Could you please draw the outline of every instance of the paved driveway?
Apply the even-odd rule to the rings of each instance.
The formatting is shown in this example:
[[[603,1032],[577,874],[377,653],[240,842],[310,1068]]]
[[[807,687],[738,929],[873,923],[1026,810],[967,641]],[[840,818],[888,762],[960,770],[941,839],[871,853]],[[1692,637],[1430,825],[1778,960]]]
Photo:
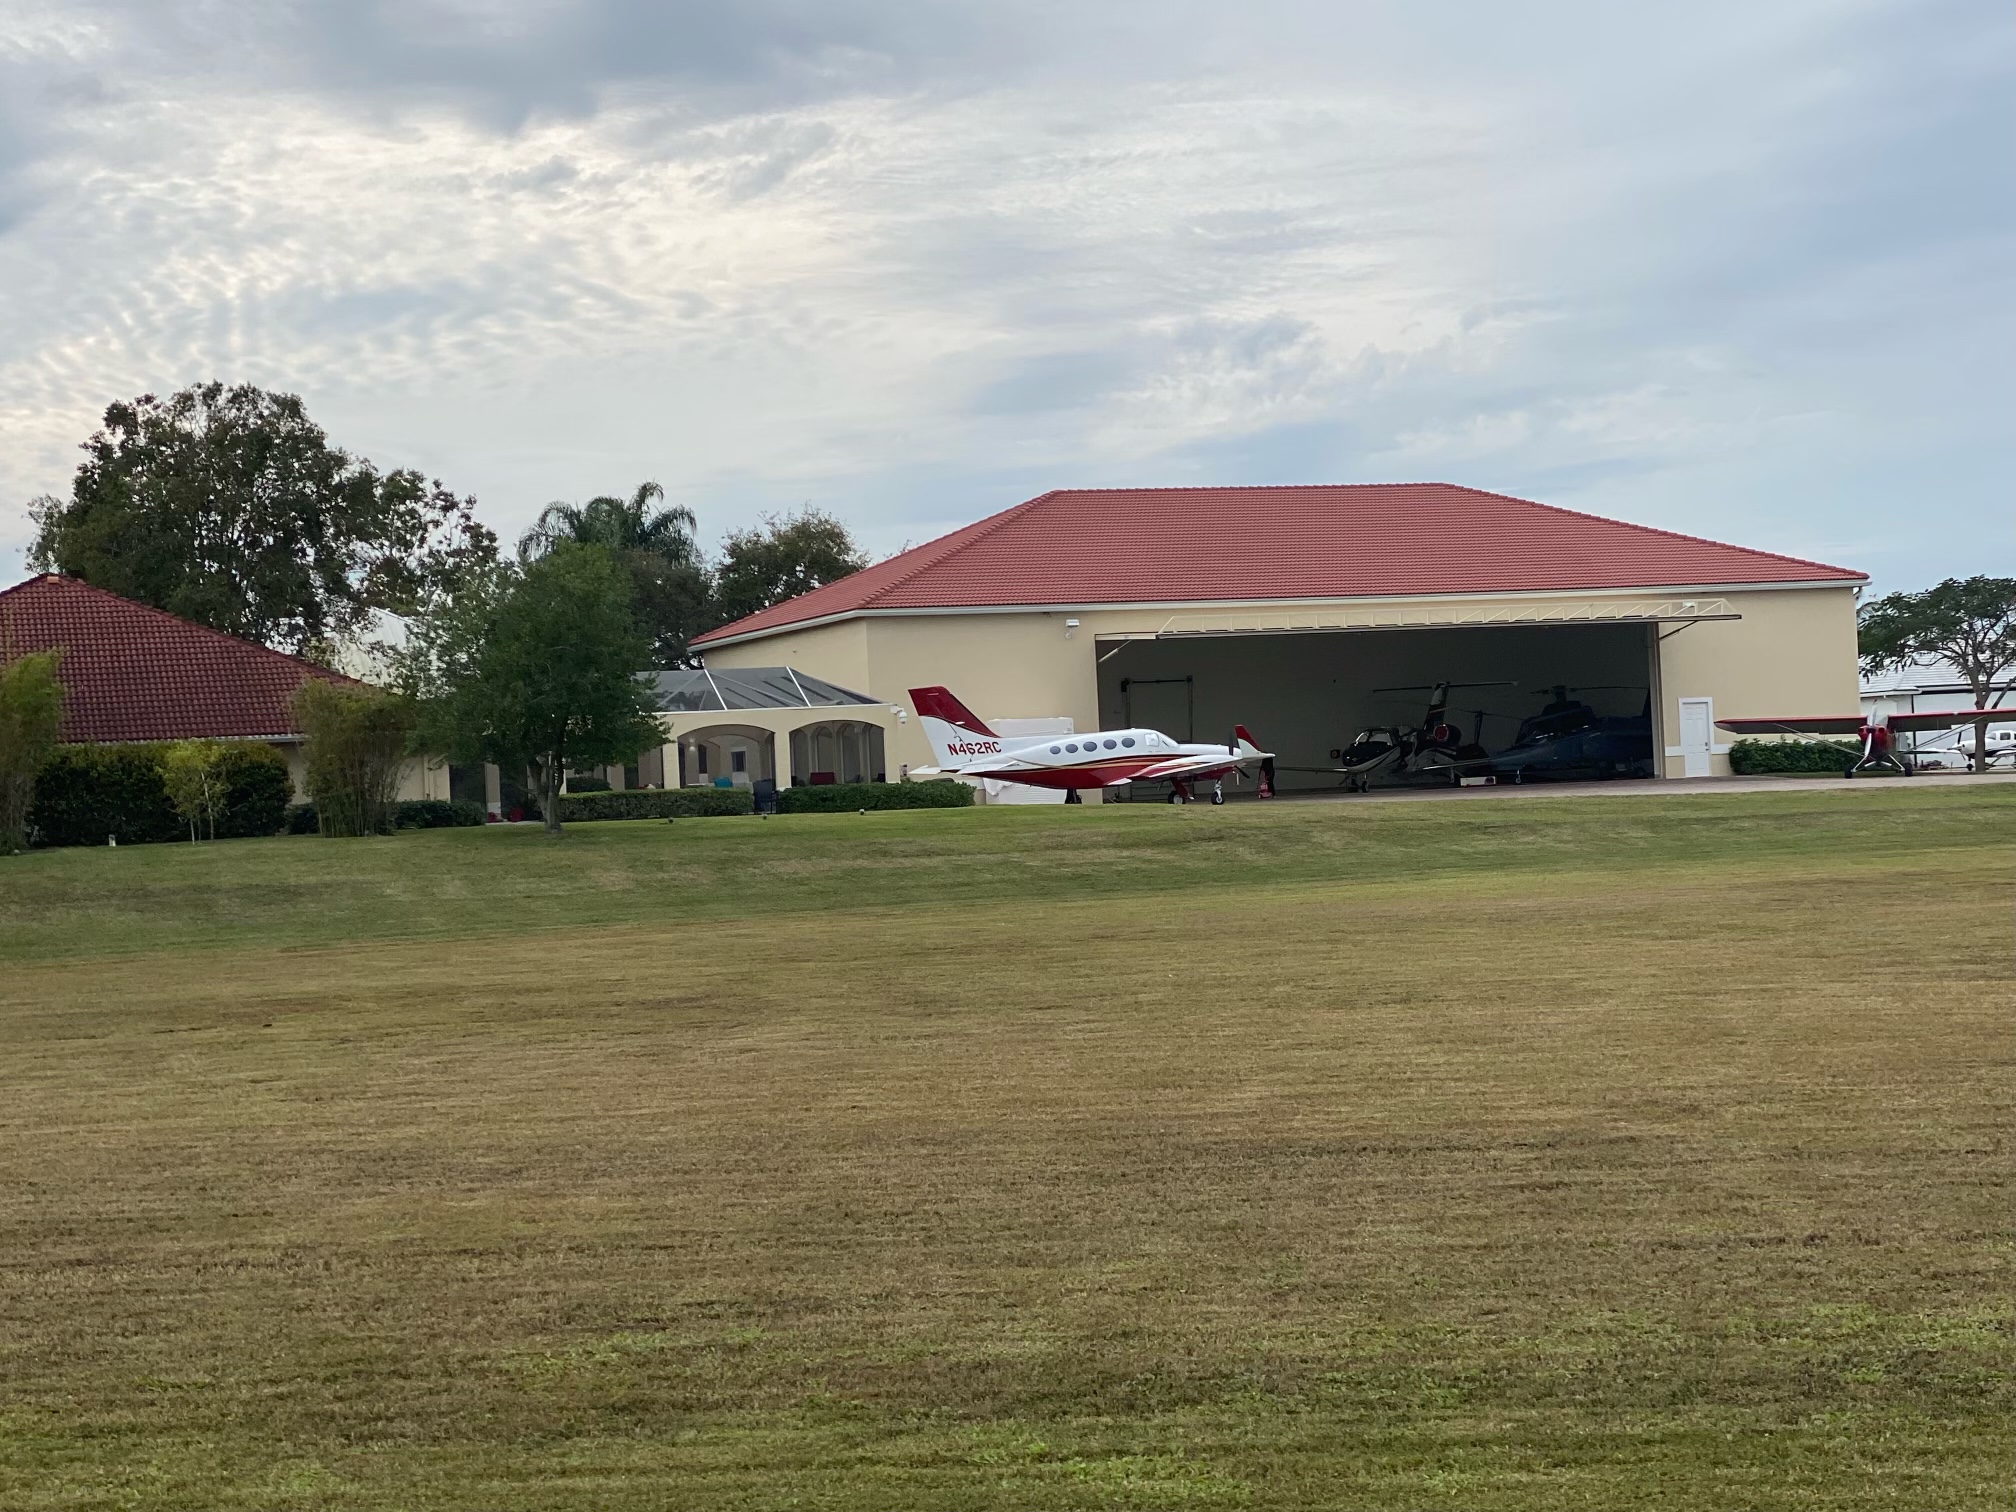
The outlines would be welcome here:
[[[1762,776],[1689,779],[1634,779],[1582,782],[1546,782],[1469,787],[1376,790],[1363,795],[1340,791],[1299,791],[1280,794],[1280,801],[1373,803],[1435,801],[1475,801],[1642,796],[1674,796],[1769,791],[1808,791],[1828,789],[1876,790],[1905,782],[1928,787],[1991,784],[2016,786],[2016,772],[1982,773],[1929,773],[1910,778],[1874,777],[1869,778]]]

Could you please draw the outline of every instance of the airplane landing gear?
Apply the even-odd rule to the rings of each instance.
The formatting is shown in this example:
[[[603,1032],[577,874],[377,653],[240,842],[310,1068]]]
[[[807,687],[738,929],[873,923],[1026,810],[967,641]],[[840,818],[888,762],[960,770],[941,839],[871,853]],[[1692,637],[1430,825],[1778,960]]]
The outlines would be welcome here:
[[[1187,785],[1179,780],[1171,779],[1171,790],[1168,801],[1173,804],[1184,804],[1191,801],[1191,795]]]
[[[1225,803],[1225,796],[1221,782],[1215,782],[1210,802],[1215,806]]]

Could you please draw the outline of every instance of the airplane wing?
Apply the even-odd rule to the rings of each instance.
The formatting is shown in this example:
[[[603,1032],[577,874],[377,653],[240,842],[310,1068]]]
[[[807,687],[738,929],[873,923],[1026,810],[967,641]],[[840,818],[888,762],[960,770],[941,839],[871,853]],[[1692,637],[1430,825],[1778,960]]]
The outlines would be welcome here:
[[[1857,734],[1869,721],[1864,715],[1851,715],[1759,718],[1726,718],[1715,721],[1718,727],[1739,734]]]
[[[1241,766],[1247,761],[1260,758],[1228,755],[1222,756],[1195,755],[1176,758],[1136,772],[1106,785],[1114,786],[1133,781],[1151,781],[1185,777],[1201,777],[1225,773]]]
[[[1893,731],[1916,731],[1951,728],[1976,722],[1982,719],[2016,719],[2016,709],[1898,713],[1885,716],[1850,715],[1755,718],[1726,718],[1715,721],[1718,727],[1740,734],[1779,733],[1854,735],[1874,719],[1881,719]]]
[[[2009,721],[2016,718],[2016,710],[2009,709],[1902,713],[1889,715],[1887,722],[1892,730],[1915,731],[1951,728],[1975,723],[1983,719]]]

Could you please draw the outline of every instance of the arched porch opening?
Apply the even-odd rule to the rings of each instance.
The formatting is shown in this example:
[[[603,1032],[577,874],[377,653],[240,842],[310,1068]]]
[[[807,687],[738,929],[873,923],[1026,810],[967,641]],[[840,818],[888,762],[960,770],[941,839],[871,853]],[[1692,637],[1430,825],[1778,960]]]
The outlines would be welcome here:
[[[680,786],[717,786],[750,787],[766,779],[774,782],[778,779],[775,738],[770,731],[748,725],[719,725],[681,732],[677,738]]]
[[[790,777],[794,784],[836,782],[845,783],[886,780],[884,732],[879,725],[853,720],[826,720],[800,727],[790,733]]]

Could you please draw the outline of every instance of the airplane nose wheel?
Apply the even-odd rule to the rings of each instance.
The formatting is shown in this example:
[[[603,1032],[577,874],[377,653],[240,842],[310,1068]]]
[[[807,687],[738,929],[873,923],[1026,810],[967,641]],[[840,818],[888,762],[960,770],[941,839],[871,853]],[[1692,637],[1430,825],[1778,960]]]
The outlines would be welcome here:
[[[1214,806],[1221,805],[1225,802],[1225,796],[1221,783],[1214,783],[1211,802]]]

